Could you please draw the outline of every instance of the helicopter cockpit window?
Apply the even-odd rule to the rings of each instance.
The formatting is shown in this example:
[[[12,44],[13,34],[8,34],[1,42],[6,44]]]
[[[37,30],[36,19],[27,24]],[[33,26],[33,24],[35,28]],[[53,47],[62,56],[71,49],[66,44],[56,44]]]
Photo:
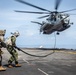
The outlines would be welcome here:
[[[60,19],[63,19],[63,16],[60,15],[60,17],[59,15]]]
[[[57,15],[53,14],[51,16],[51,21],[56,21],[56,16]]]

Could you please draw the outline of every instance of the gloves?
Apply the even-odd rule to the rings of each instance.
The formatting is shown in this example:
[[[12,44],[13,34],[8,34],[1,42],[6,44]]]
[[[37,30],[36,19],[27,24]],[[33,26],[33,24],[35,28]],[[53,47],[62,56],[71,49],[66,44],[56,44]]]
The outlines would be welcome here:
[[[13,46],[20,51],[21,49],[16,46]]]
[[[21,49],[17,47],[17,48],[20,52]]]

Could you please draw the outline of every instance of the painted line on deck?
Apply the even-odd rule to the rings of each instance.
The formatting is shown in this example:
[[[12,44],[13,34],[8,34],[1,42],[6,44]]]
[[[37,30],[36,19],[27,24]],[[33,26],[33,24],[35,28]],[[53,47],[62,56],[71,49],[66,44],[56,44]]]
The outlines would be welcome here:
[[[26,60],[24,59],[22,60],[28,64],[31,64]]]
[[[39,68],[38,69],[39,71],[46,75],[50,75],[49,74]]]

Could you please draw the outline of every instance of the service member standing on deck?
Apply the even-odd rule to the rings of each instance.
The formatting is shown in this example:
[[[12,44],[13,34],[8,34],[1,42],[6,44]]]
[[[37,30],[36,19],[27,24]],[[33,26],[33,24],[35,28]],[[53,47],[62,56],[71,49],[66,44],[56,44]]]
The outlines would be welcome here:
[[[4,38],[4,37],[6,30],[0,30],[0,67],[0,71],[5,71],[7,69],[3,67],[2,64],[2,58],[3,50],[2,52],[1,48],[5,46],[3,46]]]
[[[11,34],[13,35],[6,40],[7,48],[8,52],[12,55],[11,56],[8,62],[8,67],[11,68],[13,67],[12,62],[15,61],[15,65],[16,67],[20,67],[22,65],[18,64],[18,53],[14,47],[16,46],[16,38],[20,35],[18,31],[15,32]]]

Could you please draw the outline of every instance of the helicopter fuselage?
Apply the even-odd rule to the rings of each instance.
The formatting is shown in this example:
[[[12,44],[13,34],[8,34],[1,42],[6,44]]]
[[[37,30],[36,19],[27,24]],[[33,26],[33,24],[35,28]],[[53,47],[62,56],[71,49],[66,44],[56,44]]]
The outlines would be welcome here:
[[[49,22],[41,23],[33,21],[31,22],[36,23],[42,26],[40,28],[40,32],[42,32],[44,34],[50,34],[56,31],[59,32],[63,31],[69,28],[71,24],[74,24],[69,22],[71,20],[67,20],[67,17],[69,17],[69,14],[65,13],[68,12],[76,10],[76,8],[74,9],[62,11],[59,12],[58,9],[60,4],[62,0],[56,0],[55,3],[55,8],[54,9],[56,10],[52,11],[51,11],[47,9],[41,7],[30,3],[23,0],[17,0],[15,1],[19,2],[23,4],[26,4],[27,5],[35,8],[43,11],[44,12],[30,11],[23,11],[15,10],[15,12],[25,13],[29,13],[40,14],[47,14],[47,15],[39,17],[39,19],[47,17],[49,17],[45,20]],[[65,20],[69,21],[67,22],[67,24]]]
[[[70,26],[69,19],[66,23],[64,20],[68,20],[65,18],[69,17],[68,16],[64,18],[56,22],[57,21],[52,22],[51,20],[51,24],[49,23],[43,23],[45,24],[41,25],[40,30],[40,32],[43,32],[43,34],[50,34],[56,31],[59,32],[63,31],[69,28]]]
[[[43,32],[43,34],[50,34],[56,31],[59,32],[63,31],[69,28],[71,26],[67,24],[65,25],[67,26],[63,26],[62,24],[55,25],[49,24],[47,24],[45,25],[40,28],[40,32]]]

